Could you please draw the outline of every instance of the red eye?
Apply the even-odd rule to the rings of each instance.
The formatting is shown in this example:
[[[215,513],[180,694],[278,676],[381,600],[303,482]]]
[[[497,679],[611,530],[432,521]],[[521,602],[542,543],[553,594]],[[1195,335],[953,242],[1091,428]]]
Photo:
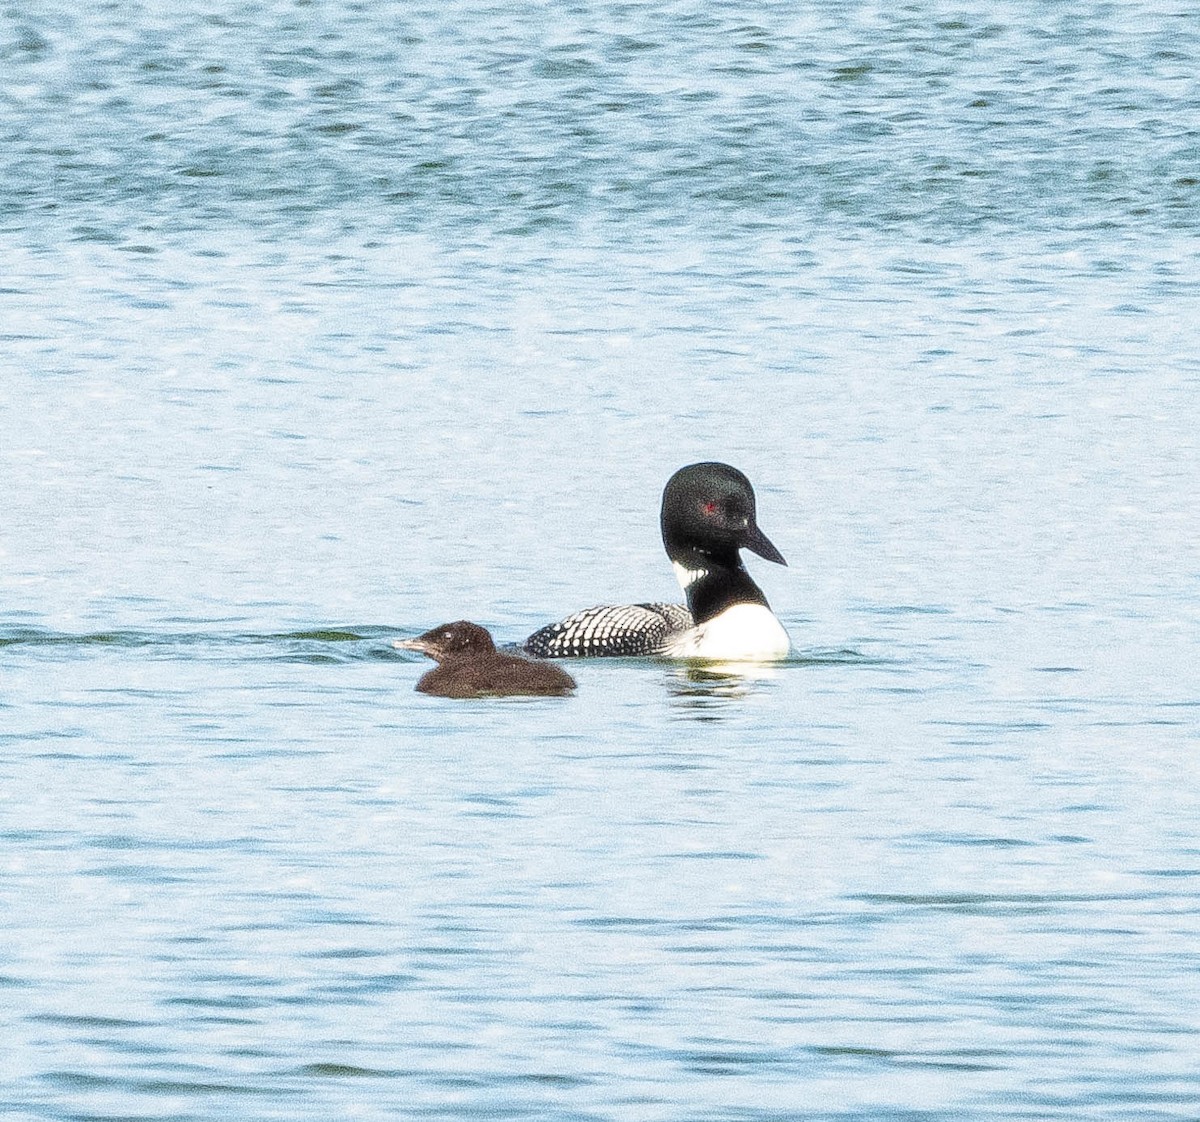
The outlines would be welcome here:
[[[702,512],[707,516],[711,516],[715,514],[717,510],[717,503],[709,501],[702,504]]]

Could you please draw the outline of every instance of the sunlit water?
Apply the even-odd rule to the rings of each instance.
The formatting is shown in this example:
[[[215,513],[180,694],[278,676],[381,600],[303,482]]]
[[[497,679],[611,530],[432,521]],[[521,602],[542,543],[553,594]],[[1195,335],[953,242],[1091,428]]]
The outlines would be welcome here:
[[[0,336],[0,1108],[13,1120],[506,1118],[678,1122],[784,1119],[1192,1119],[1200,1118],[1200,609],[1200,244],[1200,31],[1187,5],[703,6],[408,4],[31,5],[0,14]],[[725,458],[755,480],[761,523],[790,566],[748,561],[796,643],[791,662],[738,677],[648,661],[577,663],[571,699],[446,702],[412,692],[425,665],[390,642],[465,615],[509,641],[586,604],[674,595],[656,524],[662,482],[683,462]]]

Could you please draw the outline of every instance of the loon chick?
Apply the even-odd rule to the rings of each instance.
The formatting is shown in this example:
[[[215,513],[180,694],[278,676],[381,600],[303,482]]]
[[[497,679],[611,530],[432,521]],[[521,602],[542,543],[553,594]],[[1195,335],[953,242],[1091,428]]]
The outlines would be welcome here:
[[[488,631],[479,625],[466,621],[457,621],[433,628],[415,639],[394,641],[394,647],[419,651],[436,660],[440,665],[424,674],[417,684],[416,691],[447,698],[467,698],[516,695],[557,696],[573,691],[577,683],[559,667],[498,651]]]
[[[656,603],[594,607],[577,612],[528,636],[522,647],[527,653],[540,657],[638,656],[651,655],[731,661],[769,661],[787,657],[791,640],[740,560],[739,549],[745,548],[772,562],[786,566],[785,559],[757,525],[755,495],[747,476],[725,463],[707,462],[682,467],[670,478],[664,490],[660,520],[664,546],[687,600],[687,605]]]

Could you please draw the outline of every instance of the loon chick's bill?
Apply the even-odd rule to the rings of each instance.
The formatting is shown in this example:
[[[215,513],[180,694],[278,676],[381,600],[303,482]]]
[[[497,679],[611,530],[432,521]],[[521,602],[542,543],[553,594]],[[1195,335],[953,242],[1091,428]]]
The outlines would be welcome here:
[[[577,687],[574,679],[557,666],[498,651],[488,630],[468,621],[457,621],[433,628],[415,639],[394,641],[393,647],[418,651],[434,659],[439,665],[425,674],[417,683],[416,691],[447,698],[466,698],[508,696],[557,696],[569,693]]]
[[[594,607],[577,612],[530,635],[522,646],[527,653],[543,658],[655,655],[723,661],[772,661],[785,658],[790,650],[790,638],[741,561],[739,550],[745,548],[774,563],[786,565],[785,559],[757,525],[755,493],[746,475],[725,463],[707,462],[682,467],[670,478],[664,490],[661,513],[662,540],[688,604],[653,603]]]

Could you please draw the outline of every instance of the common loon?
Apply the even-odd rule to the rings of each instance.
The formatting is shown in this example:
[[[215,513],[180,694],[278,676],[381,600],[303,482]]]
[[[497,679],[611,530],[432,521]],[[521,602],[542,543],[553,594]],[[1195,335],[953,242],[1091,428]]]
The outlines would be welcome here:
[[[658,655],[726,661],[771,661],[787,657],[791,640],[742,563],[738,549],[747,548],[770,561],[786,566],[785,559],[757,525],[755,494],[746,475],[724,463],[704,462],[680,468],[669,480],[662,495],[661,526],[664,545],[688,604],[652,603],[593,607],[573,614],[530,635],[522,646],[527,653],[541,658]]]
[[[466,621],[458,621],[433,628],[415,639],[394,641],[394,647],[422,652],[440,664],[422,676],[416,687],[417,691],[446,698],[469,698],[490,696],[537,695],[561,695],[574,691],[576,684],[573,678],[557,666],[498,651],[488,631],[479,625]]]

